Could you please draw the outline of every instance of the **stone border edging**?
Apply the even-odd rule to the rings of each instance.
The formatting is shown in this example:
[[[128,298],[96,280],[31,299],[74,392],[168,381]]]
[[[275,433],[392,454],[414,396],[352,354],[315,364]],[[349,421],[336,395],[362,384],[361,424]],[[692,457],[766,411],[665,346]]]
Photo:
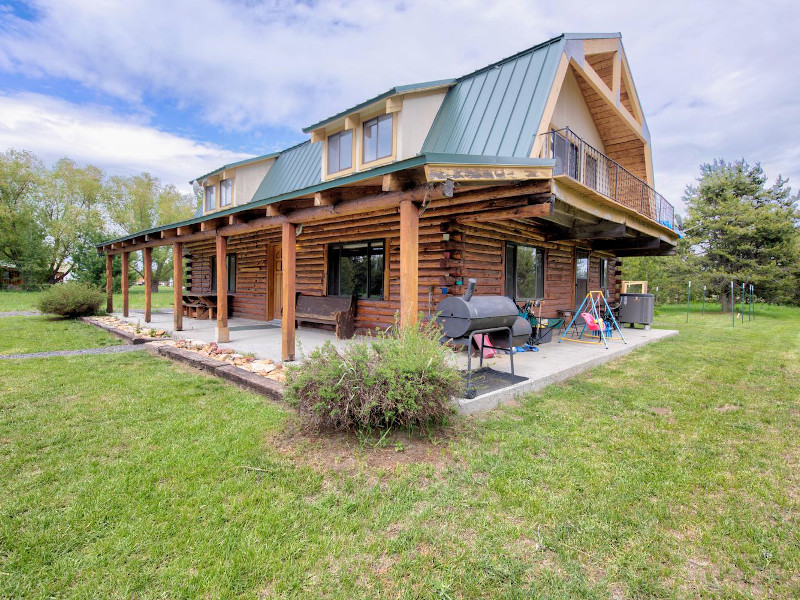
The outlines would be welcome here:
[[[146,336],[137,335],[106,324],[100,321],[95,320],[91,317],[81,317],[80,321],[96,326],[104,330],[118,338],[128,342],[130,344],[137,345],[157,341],[162,341],[166,338],[153,338]]]
[[[267,396],[275,400],[284,400],[283,385],[276,381],[234,366],[227,362],[208,357],[195,352],[160,343],[161,340],[153,340],[147,343],[147,349],[153,353],[186,364],[190,366]]]

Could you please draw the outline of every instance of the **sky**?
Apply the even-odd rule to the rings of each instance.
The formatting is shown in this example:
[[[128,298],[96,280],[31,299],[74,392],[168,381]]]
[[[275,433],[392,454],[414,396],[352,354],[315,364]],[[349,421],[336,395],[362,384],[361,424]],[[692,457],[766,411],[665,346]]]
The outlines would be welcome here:
[[[656,189],[678,207],[686,185],[695,182],[700,164],[718,158],[760,162],[771,181],[781,174],[800,190],[800,47],[795,40],[800,22],[800,3],[787,1],[599,2],[500,0],[358,0],[337,2],[234,0],[37,0],[30,2],[0,1],[0,152],[10,148],[30,150],[50,164],[63,156],[99,166],[111,174],[133,174],[146,171],[188,192],[190,180],[226,163],[279,150],[308,138],[300,129],[395,86],[462,75],[565,32],[620,32],[651,135]]]

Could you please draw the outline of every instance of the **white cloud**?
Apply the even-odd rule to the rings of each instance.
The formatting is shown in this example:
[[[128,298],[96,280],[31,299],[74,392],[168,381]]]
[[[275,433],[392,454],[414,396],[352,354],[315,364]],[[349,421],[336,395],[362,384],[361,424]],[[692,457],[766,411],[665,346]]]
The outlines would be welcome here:
[[[14,148],[30,150],[46,161],[52,162],[66,156],[78,162],[95,164],[111,174],[131,175],[145,171],[157,176],[165,183],[174,183],[183,191],[191,190],[188,180],[227,163],[243,159],[248,156],[231,152],[210,144],[205,144],[160,131],[135,120],[126,120],[101,107],[81,106],[37,94],[0,95],[0,148]]]
[[[800,137],[800,96],[792,75],[800,57],[794,38],[800,8],[788,0],[754,3],[725,0],[704,1],[538,2],[523,0],[399,0],[393,3],[364,0],[321,2],[189,0],[120,2],[108,0],[38,0],[39,17],[33,23],[4,16],[6,25],[0,24],[0,69],[43,78],[63,78],[123,100],[135,111],[153,110],[152,98],[197,111],[201,118],[223,130],[246,132],[277,125],[298,129],[387,89],[393,85],[461,75],[565,31],[621,31],[652,136],[657,188],[674,202],[698,173],[698,164],[718,157],[760,160],[771,178],[781,173],[800,182],[797,141]]]

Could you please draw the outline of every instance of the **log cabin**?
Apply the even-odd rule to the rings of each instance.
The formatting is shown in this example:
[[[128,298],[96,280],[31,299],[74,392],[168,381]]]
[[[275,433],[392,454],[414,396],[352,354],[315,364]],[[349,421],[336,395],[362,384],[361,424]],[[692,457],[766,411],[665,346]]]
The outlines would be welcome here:
[[[174,330],[183,329],[182,291],[217,293],[217,340],[229,341],[228,316],[281,321],[283,360],[295,360],[296,295],[356,297],[355,327],[361,331],[387,327],[398,319],[405,326],[430,313],[445,294],[462,294],[469,277],[478,279],[478,294],[506,294],[517,300],[543,300],[542,316],[555,317],[578,304],[589,290],[604,290],[612,302],[618,293],[620,259],[625,256],[673,254],[678,239],[672,205],[655,191],[649,131],[619,34],[564,34],[461,77],[396,87],[305,128],[306,141],[282,151],[226,165],[191,181],[202,190],[202,204],[194,218],[103,242],[97,250],[107,256],[108,308],[111,312],[111,260],[119,253],[126,273],[131,252],[142,251],[148,280],[151,248],[172,245],[175,258]],[[146,283],[145,322],[150,320],[149,287]],[[128,314],[127,289],[123,289],[123,313]]]

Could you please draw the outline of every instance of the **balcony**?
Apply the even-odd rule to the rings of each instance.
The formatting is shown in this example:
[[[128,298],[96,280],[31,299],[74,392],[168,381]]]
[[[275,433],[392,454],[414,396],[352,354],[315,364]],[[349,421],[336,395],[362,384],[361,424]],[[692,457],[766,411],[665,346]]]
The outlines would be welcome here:
[[[662,195],[658,193],[645,182],[574,134],[569,128],[546,133],[544,147],[546,157],[556,159],[556,165],[552,175],[565,175],[573,180],[638,213],[669,228],[674,230],[674,207]]]

